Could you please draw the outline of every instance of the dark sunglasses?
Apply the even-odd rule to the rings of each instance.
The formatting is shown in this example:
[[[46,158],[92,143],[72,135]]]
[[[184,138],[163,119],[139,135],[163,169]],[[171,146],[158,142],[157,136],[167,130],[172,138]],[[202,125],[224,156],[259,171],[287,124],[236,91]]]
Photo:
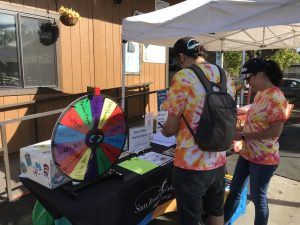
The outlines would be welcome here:
[[[253,73],[249,73],[247,74],[242,74],[244,80],[248,80],[246,81],[250,80],[251,77],[257,75]]]

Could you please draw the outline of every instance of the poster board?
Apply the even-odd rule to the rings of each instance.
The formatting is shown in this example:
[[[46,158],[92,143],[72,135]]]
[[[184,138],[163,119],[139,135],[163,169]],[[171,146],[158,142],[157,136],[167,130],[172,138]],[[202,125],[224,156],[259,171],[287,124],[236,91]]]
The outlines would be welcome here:
[[[140,63],[140,47],[139,43],[128,41],[125,45],[125,74],[134,74],[139,75],[141,66]]]

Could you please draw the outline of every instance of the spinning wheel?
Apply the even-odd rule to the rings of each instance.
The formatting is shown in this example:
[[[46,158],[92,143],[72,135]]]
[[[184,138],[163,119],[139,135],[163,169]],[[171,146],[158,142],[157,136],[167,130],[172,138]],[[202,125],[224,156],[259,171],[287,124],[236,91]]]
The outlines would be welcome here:
[[[52,136],[52,151],[53,159],[59,170],[64,174],[72,179],[82,181],[89,181],[102,175],[107,172],[110,168],[118,159],[123,149],[126,139],[126,121],[121,107],[115,102],[109,98],[101,95],[86,95],[72,102],[63,112],[56,123]]]

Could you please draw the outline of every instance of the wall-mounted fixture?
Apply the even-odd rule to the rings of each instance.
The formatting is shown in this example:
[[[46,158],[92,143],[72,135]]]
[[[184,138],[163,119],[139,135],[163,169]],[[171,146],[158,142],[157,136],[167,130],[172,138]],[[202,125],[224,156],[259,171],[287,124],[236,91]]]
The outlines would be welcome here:
[[[122,0],[114,0],[115,4],[118,6],[121,4]]]

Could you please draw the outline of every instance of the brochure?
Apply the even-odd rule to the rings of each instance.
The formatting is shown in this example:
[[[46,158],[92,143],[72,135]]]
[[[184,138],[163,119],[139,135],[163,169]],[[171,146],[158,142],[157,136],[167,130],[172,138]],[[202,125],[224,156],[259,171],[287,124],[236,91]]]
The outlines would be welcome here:
[[[142,158],[137,157],[133,157],[129,159],[118,164],[118,166],[122,167],[136,173],[141,175],[158,167],[159,166],[149,161],[141,159]]]
[[[168,137],[164,136],[160,131],[152,135],[152,141],[150,142],[157,144],[163,145],[164,146],[169,147],[176,144],[176,137],[174,135],[170,137]]]
[[[138,156],[139,158],[153,163],[157,165],[162,166],[172,161],[173,161],[173,157],[172,157],[162,154],[155,152],[151,151],[153,152],[148,152],[142,155]]]
[[[166,150],[162,153],[169,156],[174,157],[175,153],[175,149],[174,148],[170,148]]]

